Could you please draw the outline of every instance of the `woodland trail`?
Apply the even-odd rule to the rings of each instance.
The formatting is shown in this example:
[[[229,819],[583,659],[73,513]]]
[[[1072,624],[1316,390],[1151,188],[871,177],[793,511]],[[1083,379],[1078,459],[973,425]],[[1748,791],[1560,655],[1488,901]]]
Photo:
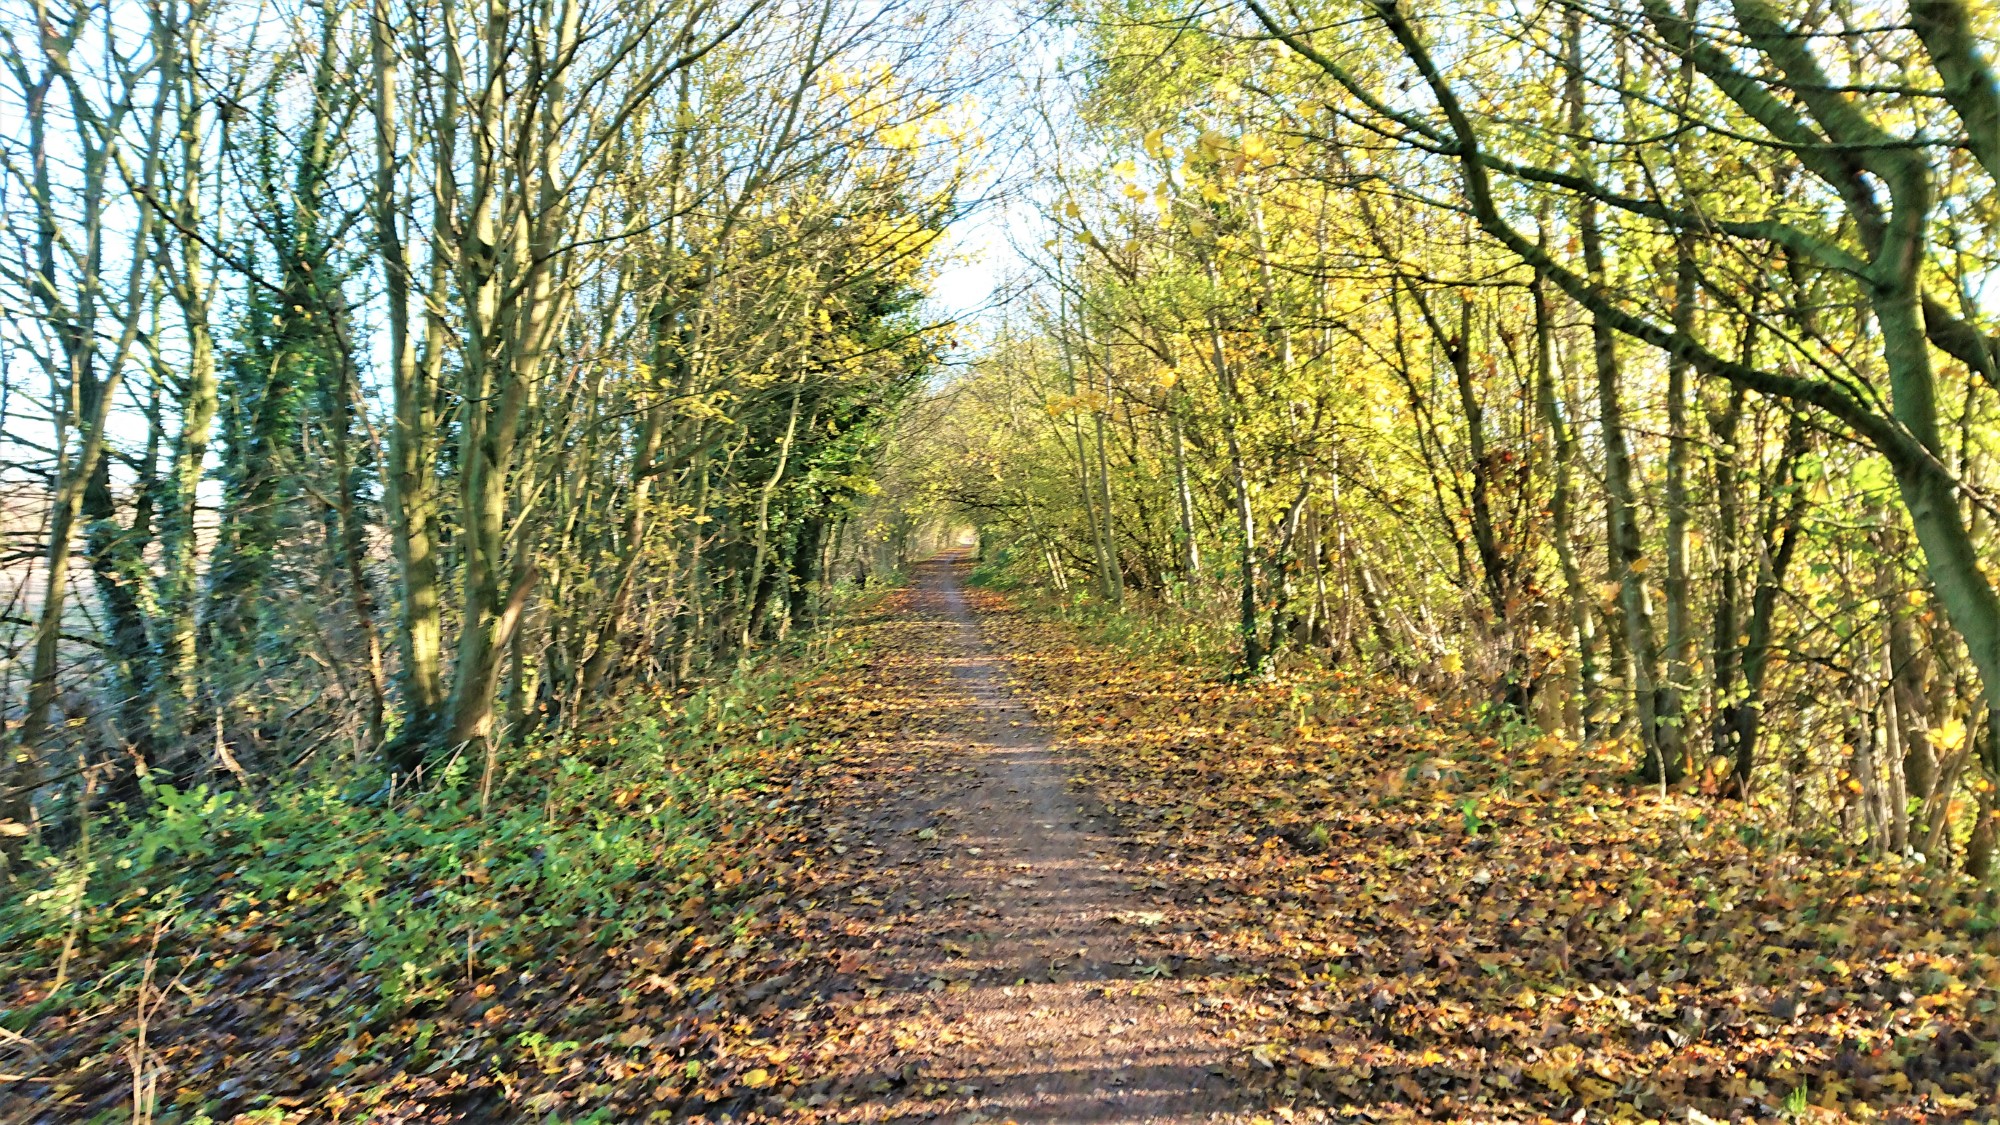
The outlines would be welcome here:
[[[919,565],[892,629],[913,633],[912,644],[869,661],[874,686],[905,709],[902,727],[873,749],[873,774],[896,779],[827,834],[841,850],[879,851],[872,885],[863,878],[823,923],[856,936],[840,964],[854,993],[835,1000],[833,1021],[854,1049],[844,1060],[848,1090],[865,1091],[839,1117],[867,1121],[1163,1122],[1231,1119],[1249,1096],[1223,1076],[1230,1047],[1190,1012],[1185,994],[1150,980],[1132,922],[1157,915],[1157,904],[1126,870],[1102,812],[1075,791],[1048,736],[1006,683],[1004,660],[990,651],[959,587],[965,561],[949,556]],[[880,922],[855,925],[856,908]]]
[[[103,899],[70,967],[85,996],[0,1039],[0,1123],[114,1121],[133,1098],[137,985],[157,952],[174,970],[146,1024],[154,1071],[171,1082],[177,1121],[485,1125],[489,1122],[928,1123],[1460,1121],[1784,1120],[2000,1124],[2000,937],[1988,902],[1902,862],[1775,848],[1707,798],[1628,786],[1626,756],[1545,739],[1509,744],[1415,689],[1366,678],[1230,683],[1194,651],[1088,634],[961,581],[967,559],[920,563],[913,583],[857,602],[793,679],[754,682],[578,735],[555,765],[523,761],[489,822],[461,802],[215,806],[199,833],[235,864],[105,860]],[[42,925],[0,953],[0,1019],[47,996],[63,931]],[[388,1004],[378,967],[475,932],[485,943]],[[172,932],[132,904],[148,895],[178,911]]]

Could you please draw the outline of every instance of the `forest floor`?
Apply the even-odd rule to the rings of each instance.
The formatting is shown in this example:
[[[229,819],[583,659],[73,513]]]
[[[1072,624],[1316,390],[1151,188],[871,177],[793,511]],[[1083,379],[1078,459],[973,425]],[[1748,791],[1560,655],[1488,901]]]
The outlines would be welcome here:
[[[1202,1121],[2000,1120],[2000,941],[1992,898],[1920,866],[1847,853],[1711,797],[1628,787],[1617,753],[1500,731],[1408,688],[1315,671],[1249,685],[1142,632],[1112,643],[967,583],[969,560],[943,558],[859,611],[788,672],[677,703],[685,728],[647,713],[522,762],[491,803],[456,797],[422,813],[324,796],[216,806],[98,841],[83,908],[51,887],[0,913],[0,1122],[130,1121],[135,1084],[161,1122],[809,1121],[978,1123]]]
[[[1504,740],[1417,693],[1326,678],[1245,686],[1165,652],[1089,643],[985,590],[964,588],[966,561],[919,565],[914,586],[867,623],[869,656],[851,686],[867,703],[824,796],[810,932],[834,934],[839,951],[816,1064],[826,1115],[841,1120],[1041,1121],[1310,1120],[2000,1120],[2000,957],[1990,901],[1900,862],[1828,854],[1707,798],[1628,786],[1622,760],[1546,739]]]

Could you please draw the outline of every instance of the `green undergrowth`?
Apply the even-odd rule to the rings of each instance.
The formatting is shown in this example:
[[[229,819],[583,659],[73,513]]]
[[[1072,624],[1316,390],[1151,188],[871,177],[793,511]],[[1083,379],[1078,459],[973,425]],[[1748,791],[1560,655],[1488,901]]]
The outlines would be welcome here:
[[[604,923],[607,938],[641,923],[616,893],[643,869],[682,871],[681,894],[636,905],[643,911],[669,910],[713,879],[706,862],[720,818],[739,794],[760,789],[759,742],[788,735],[759,729],[749,743],[725,744],[731,717],[758,711],[776,678],[752,674],[679,702],[636,696],[620,720],[602,732],[540,739],[503,756],[513,761],[481,812],[479,764],[455,758],[441,769],[440,785],[390,800],[387,779],[373,774],[276,788],[263,793],[146,784],[148,802],[123,827],[93,843],[90,856],[43,855],[40,886],[0,913],[0,956],[11,976],[55,968],[63,952],[102,962],[62,1000],[112,985],[135,971],[155,929],[176,936],[215,926],[226,944],[233,924],[254,923],[268,936],[297,937],[338,918],[369,945],[358,966],[373,975],[381,1001],[392,1007],[422,999],[439,976],[464,969],[463,934],[475,933],[475,956],[503,964],[542,934]],[[16,1032],[26,1009],[10,1009],[4,1024]]]
[[[1027,584],[1013,571],[1018,564],[1018,552],[1010,545],[987,551],[975,559],[973,567],[967,578],[968,584],[1001,592],[1012,592],[1023,589]]]
[[[123,1120],[130,1107],[132,1050],[144,1023],[162,1052],[159,1067],[196,1093],[161,1097],[158,1120],[227,1120],[249,1103],[231,1099],[219,1068],[242,1065],[236,1049],[289,1048],[288,1064],[337,1083],[366,1068],[413,1069],[443,1049],[437,1014],[509,1006],[519,1014],[560,996],[604,949],[650,941],[675,965],[702,948],[727,948],[772,905],[782,801],[773,796],[808,750],[787,693],[799,679],[843,656],[823,642],[815,650],[755,663],[688,695],[634,690],[592,729],[536,737],[498,754],[490,780],[483,761],[450,759],[418,786],[352,767],[251,791],[147,784],[142,807],[99,814],[93,837],[61,854],[38,853],[0,908],[0,1069],[28,1075],[0,1095],[0,1104],[71,1105],[46,1120]],[[531,1014],[506,1021],[512,1034],[478,1041],[494,1066],[540,1066],[560,1039]]]

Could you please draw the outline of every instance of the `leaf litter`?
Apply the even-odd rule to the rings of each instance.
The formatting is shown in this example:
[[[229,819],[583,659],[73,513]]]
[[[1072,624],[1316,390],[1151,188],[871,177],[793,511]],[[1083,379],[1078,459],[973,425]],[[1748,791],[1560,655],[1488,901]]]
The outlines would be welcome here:
[[[1325,674],[1230,685],[1198,661],[1110,645],[987,591],[965,593],[1039,722],[967,687],[959,654],[906,590],[834,631],[813,657],[689,719],[688,701],[657,699],[516,771],[501,792],[525,808],[480,823],[466,803],[416,812],[325,794],[272,811],[201,797],[196,841],[142,833],[102,843],[81,893],[55,878],[0,918],[0,1118],[12,1122],[122,1121],[131,1101],[137,1001],[152,999],[142,1066],[159,1079],[159,1121],[880,1120],[912,1115],[955,1121],[1144,1119],[1120,1094],[1202,1072],[1181,1117],[1281,1120],[1995,1120],[2000,1076],[2000,956],[1991,901],[1921,866],[1780,838],[1737,807],[1625,786],[1612,757],[1547,739],[1497,740],[1460,711],[1404,688]],[[1061,803],[966,751],[977,740],[1005,752],[1038,729],[1054,734]],[[1091,920],[1063,932],[1010,934],[1005,927],[1101,876]],[[996,804],[1039,798],[1020,834],[1075,833],[1076,863],[1060,867],[1031,840],[993,837]],[[1100,1070],[1076,1065],[1077,1019]],[[1031,946],[1042,956],[1033,977],[1008,958]]]

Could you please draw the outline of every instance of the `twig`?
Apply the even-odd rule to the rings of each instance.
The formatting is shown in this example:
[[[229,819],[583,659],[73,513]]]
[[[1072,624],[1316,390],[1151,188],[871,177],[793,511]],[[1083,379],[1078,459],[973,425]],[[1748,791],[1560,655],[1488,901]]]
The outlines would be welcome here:
[[[153,981],[157,965],[157,948],[166,925],[163,921],[156,925],[145,962],[135,1007],[136,1038],[126,1049],[127,1059],[132,1071],[132,1125],[151,1125],[157,1105],[158,1085],[161,1068],[148,1066],[150,1052],[146,1041],[151,1020],[165,999],[165,992],[154,988]]]
[[[88,888],[91,839],[90,830],[91,802],[95,791],[96,771],[87,766],[80,766],[79,771],[84,777],[83,795],[80,805],[76,862],[79,875],[64,942],[58,961],[55,978],[50,991],[51,996],[60,992],[67,980],[67,970],[81,930],[84,903]]]
[[[214,750],[219,764],[217,768],[225,768],[237,778],[238,782],[246,787],[250,786],[250,780],[246,772],[228,749],[224,738],[222,712],[219,703],[214,711]]]

